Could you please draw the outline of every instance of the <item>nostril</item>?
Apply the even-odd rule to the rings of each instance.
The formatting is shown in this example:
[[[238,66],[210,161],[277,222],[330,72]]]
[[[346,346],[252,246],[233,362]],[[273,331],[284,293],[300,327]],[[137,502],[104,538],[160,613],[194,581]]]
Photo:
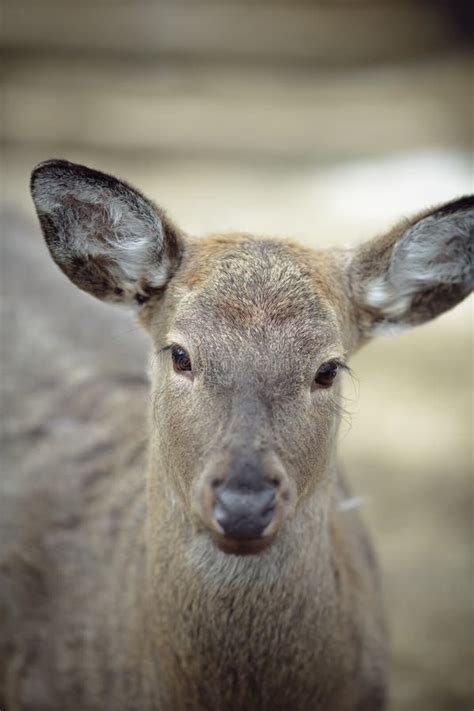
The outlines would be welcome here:
[[[273,514],[275,510],[276,506],[274,502],[270,503],[265,509],[262,510],[261,515],[264,518],[269,516]]]
[[[279,488],[281,482],[280,478],[276,477],[272,477],[268,480],[271,485],[276,488]]]
[[[211,482],[211,487],[212,489],[216,489],[220,487],[223,482],[223,479],[218,478],[214,478]]]
[[[258,494],[255,497],[261,511],[265,511],[268,509],[275,507],[276,495],[274,488],[267,488]]]

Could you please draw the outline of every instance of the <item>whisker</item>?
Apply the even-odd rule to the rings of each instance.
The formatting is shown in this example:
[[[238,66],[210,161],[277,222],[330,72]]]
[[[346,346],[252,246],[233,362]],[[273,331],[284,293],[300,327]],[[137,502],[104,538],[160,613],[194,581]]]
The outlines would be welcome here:
[[[139,331],[143,331],[141,326],[136,326],[136,327],[122,331],[119,331],[111,334],[111,339],[114,340],[121,337],[122,336]]]

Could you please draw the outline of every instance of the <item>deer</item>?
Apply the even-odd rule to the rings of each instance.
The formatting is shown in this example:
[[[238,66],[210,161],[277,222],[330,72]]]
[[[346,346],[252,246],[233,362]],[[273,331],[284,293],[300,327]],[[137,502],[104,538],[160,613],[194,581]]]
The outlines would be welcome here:
[[[132,398],[119,404],[142,454],[132,462],[119,459],[115,470],[90,478],[86,487],[98,504],[87,506],[81,476],[71,476],[63,500],[54,500],[65,471],[44,473],[41,485],[49,495],[31,534],[38,503],[38,488],[25,493],[21,531],[30,531],[2,561],[1,609],[4,629],[0,681],[0,708],[10,710],[297,711],[382,711],[388,701],[389,643],[380,574],[371,539],[356,507],[347,506],[351,494],[336,451],[341,409],[341,376],[352,354],[371,339],[425,323],[460,303],[473,289],[474,196],[461,197],[404,220],[388,232],[350,249],[305,248],[290,240],[237,233],[194,238],[178,228],[164,211],[127,183],[97,170],[63,160],[48,160],[32,172],[31,191],[44,238],[53,260],[76,287],[101,300],[129,308],[149,335],[151,392],[146,438]],[[58,515],[65,500],[73,516],[64,521]],[[127,443],[116,433],[117,452]]]

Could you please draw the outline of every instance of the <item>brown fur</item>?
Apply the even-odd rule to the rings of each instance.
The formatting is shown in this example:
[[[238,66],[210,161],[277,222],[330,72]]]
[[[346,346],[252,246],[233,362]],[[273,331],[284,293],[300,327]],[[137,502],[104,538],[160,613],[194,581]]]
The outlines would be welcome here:
[[[356,349],[370,319],[379,316],[362,306],[362,282],[386,269],[395,236],[384,238],[354,255],[308,250],[289,242],[238,234],[191,241],[163,222],[163,244],[152,234],[154,253],[169,254],[168,282],[154,292],[141,283],[139,293],[148,295],[139,316],[152,341],[152,391],[147,462],[145,454],[142,386],[122,383],[82,383],[72,400],[78,427],[69,436],[51,432],[26,466],[24,497],[8,510],[4,526],[0,609],[5,626],[0,674],[0,707],[13,711],[124,709],[168,711],[382,711],[387,687],[387,641],[376,562],[368,536],[357,514],[337,509],[348,493],[336,456],[340,385],[322,391],[312,387],[317,368],[330,358],[343,359]],[[211,482],[247,461],[278,483],[277,508],[270,535],[256,548],[234,540],[226,549],[213,520]],[[43,178],[71,186],[116,190],[121,198],[133,189],[97,172],[57,161],[38,167],[32,188],[49,244],[54,241],[57,222],[43,218],[50,209]],[[174,340],[189,351],[194,378],[174,372],[167,346]],[[74,225],[58,251],[51,252],[67,274],[77,252]],[[130,302],[134,280],[117,284],[117,275],[128,273],[126,262],[112,268],[110,287],[117,299]],[[97,257],[107,280],[107,264],[100,261],[100,240],[91,233],[91,266]],[[153,264],[135,265],[133,273],[153,274]],[[79,285],[99,296],[95,278]],[[130,202],[135,212],[143,195]]]

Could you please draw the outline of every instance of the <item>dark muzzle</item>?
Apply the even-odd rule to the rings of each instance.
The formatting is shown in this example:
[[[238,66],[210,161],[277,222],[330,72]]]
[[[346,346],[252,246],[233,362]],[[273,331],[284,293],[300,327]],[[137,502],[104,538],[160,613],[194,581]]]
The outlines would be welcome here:
[[[237,539],[255,539],[261,537],[264,531],[272,520],[276,505],[276,487],[267,482],[262,482],[260,487],[239,486],[239,482],[223,482],[216,490],[214,502],[214,519],[222,529],[225,536]]]

